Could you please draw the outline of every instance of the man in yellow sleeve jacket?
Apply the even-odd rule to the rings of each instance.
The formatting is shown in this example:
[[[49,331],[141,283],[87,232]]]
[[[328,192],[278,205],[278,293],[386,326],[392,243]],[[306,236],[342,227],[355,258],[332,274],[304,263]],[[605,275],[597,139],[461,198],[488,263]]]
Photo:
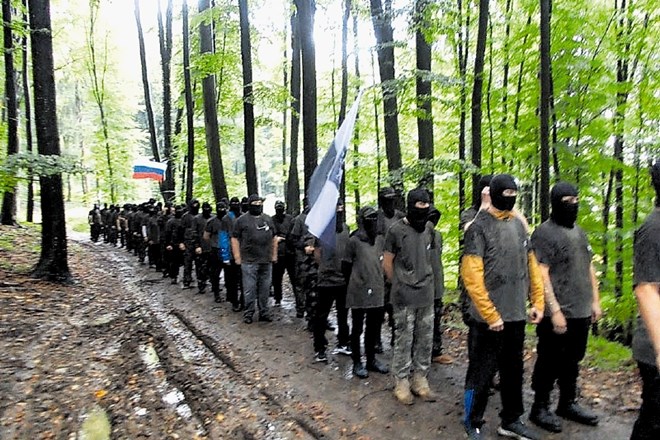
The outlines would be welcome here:
[[[540,438],[538,434],[523,423],[521,417],[524,412],[522,391],[523,379],[523,348],[528,297],[531,302],[529,317],[532,323],[537,324],[541,321],[544,310],[544,294],[542,277],[524,225],[513,213],[517,192],[517,186],[513,177],[504,173],[493,177],[490,184],[491,207],[479,212],[473,223],[466,231],[464,253],[461,265],[461,274],[469,297],[468,320],[469,328],[468,345],[469,365],[466,377],[464,401],[465,407],[464,425],[469,439],[480,439],[484,413],[488,402],[489,382],[496,368],[500,370],[500,389],[502,404],[498,434],[510,438],[535,440]]]

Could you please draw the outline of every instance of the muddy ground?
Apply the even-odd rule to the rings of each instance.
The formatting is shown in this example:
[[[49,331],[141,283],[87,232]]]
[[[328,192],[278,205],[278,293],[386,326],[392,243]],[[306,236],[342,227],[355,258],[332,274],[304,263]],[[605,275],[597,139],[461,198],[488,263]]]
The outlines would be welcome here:
[[[139,263],[125,251],[103,244],[91,244],[85,236],[72,236],[69,263],[76,279],[74,284],[64,286],[31,279],[26,273],[38,257],[34,245],[39,239],[31,230],[0,227],[1,241],[13,245],[0,256],[0,439],[65,439],[88,438],[144,439],[461,439],[462,385],[466,368],[465,333],[449,319],[444,343],[456,358],[454,365],[433,365],[429,381],[440,397],[436,403],[417,402],[406,408],[393,399],[391,377],[373,373],[366,381],[352,377],[350,357],[329,354],[329,364],[313,363],[312,341],[304,320],[296,318],[289,288],[281,307],[273,309],[274,323],[243,324],[240,313],[232,313],[230,303],[215,304],[211,294],[199,295],[162,279],[160,274]],[[544,436],[548,439],[628,439],[639,402],[639,383],[634,371],[605,372],[585,368],[581,382],[584,401],[603,417],[600,426],[591,429],[565,421],[564,433]],[[487,413],[486,438],[497,438],[499,396],[493,396]],[[531,348],[526,357],[527,381],[535,358]],[[385,352],[380,358],[388,363],[391,350],[385,337]],[[527,409],[532,397],[528,382],[524,391]]]

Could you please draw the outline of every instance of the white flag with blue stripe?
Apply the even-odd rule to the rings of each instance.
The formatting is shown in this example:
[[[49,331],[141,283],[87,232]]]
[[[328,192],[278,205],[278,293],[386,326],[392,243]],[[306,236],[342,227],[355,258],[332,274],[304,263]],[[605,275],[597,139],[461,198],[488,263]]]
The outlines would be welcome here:
[[[362,92],[361,90],[349,112],[339,128],[331,145],[321,162],[316,168],[310,180],[307,194],[311,208],[305,222],[309,229],[310,233],[332,248],[334,248],[335,240],[335,221],[336,206],[339,195],[339,189],[343,173],[343,166],[348,146],[352,138]]]

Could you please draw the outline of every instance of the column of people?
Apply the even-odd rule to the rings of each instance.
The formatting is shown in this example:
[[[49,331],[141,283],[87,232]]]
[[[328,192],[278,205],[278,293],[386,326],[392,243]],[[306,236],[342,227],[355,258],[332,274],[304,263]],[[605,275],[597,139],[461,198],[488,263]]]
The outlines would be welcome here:
[[[139,205],[93,207],[88,216],[92,240],[121,246],[134,253],[142,264],[148,264],[185,288],[192,288],[194,266],[197,292],[204,295],[209,281],[215,302],[221,302],[220,275],[224,272],[225,297],[234,312],[242,312],[243,323],[272,322],[269,300],[271,289],[275,308],[282,304],[282,282],[285,271],[290,278],[297,318],[308,318],[307,329],[313,333],[314,362],[328,362],[327,330],[334,330],[327,317],[335,304],[338,332],[333,355],[352,356],[354,376],[367,379],[369,372],[394,375],[394,398],[408,406],[417,398],[429,402],[437,400],[427,378],[431,363],[450,364],[454,359],[442,350],[441,318],[443,311],[444,278],[442,263],[442,235],[436,229],[441,212],[431,204],[431,193],[419,188],[408,192],[406,214],[396,209],[396,190],[382,187],[378,195],[378,208],[364,206],[357,212],[357,229],[351,232],[346,224],[343,200],[336,204],[333,238],[322,241],[310,234],[304,222],[310,208],[305,199],[302,213],[295,218],[285,212],[284,202],[276,202],[274,217],[263,213],[263,199],[257,195],[218,201],[214,215],[210,204],[193,199],[186,205],[159,204],[153,200]],[[594,427],[600,418],[577,402],[579,365],[585,354],[590,325],[601,317],[599,290],[591,247],[583,230],[577,224],[579,198],[576,186],[559,181],[551,190],[551,217],[530,235],[526,220],[515,207],[518,188],[512,175],[483,176],[479,183],[482,199],[461,214],[460,304],[468,330],[468,365],[465,382],[463,427],[469,439],[481,439],[484,416],[494,375],[499,372],[502,404],[498,434],[509,438],[538,439],[541,435],[523,422],[523,348],[527,321],[537,326],[537,357],[532,376],[534,399],[528,419],[547,432],[562,432],[562,418]],[[660,161],[650,169],[656,196],[656,208],[636,234],[634,249],[635,290],[641,312],[633,347],[643,381],[643,403],[631,439],[660,439],[660,389],[658,371],[660,364]],[[376,356],[384,352],[381,331],[387,314],[392,356],[390,366]],[[560,392],[555,412],[550,408],[551,393],[557,383]]]

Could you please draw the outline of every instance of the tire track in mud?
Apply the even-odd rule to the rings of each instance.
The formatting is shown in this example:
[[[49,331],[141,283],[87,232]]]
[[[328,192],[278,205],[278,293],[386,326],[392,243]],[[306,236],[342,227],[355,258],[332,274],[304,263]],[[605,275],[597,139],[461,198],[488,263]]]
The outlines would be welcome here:
[[[257,439],[269,440],[300,439],[328,439],[333,438],[321,430],[310,416],[285,403],[246,375],[230,356],[222,352],[215,340],[201,331],[178,310],[168,310],[157,297],[161,294],[147,291],[146,285],[156,285],[158,280],[144,279],[140,270],[114,248],[93,245],[79,240],[80,245],[94,252],[95,266],[107,276],[109,270],[132,295],[124,311],[134,322],[145,321],[141,326],[144,332],[130,344],[133,348],[142,345],[151,345],[158,356],[159,365],[168,383],[183,394],[186,404],[190,407],[193,418],[199,421],[204,437],[242,440]]]

